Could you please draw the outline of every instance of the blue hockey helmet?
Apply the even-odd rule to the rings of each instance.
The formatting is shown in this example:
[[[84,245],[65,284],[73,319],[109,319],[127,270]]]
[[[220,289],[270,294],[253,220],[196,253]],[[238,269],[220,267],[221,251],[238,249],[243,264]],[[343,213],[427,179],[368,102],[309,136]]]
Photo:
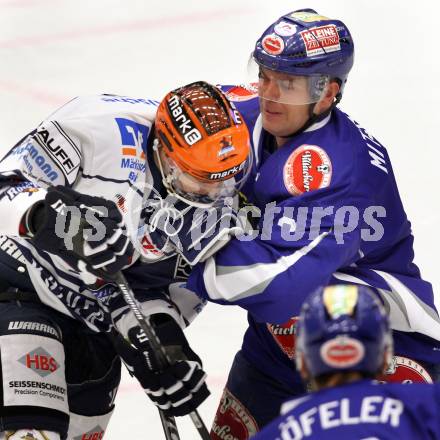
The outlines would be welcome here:
[[[285,92],[280,102],[291,104],[303,104],[317,102],[329,81],[337,79],[340,84],[340,91],[337,97],[339,102],[342,95],[343,89],[354,60],[354,47],[352,38],[348,29],[342,21],[322,16],[312,9],[302,9],[284,15],[269,26],[257,41],[250,62],[250,72],[256,80],[257,69],[261,67],[269,70],[294,76],[302,76],[309,77],[308,91],[310,96],[308,102],[298,102],[298,94],[288,93],[287,84],[281,84],[280,88]],[[289,89],[297,88],[297,83]]]
[[[393,350],[391,332],[387,315],[383,306],[371,288],[359,285],[336,285],[318,289],[307,299],[303,305],[297,329],[297,351],[296,355],[297,367],[300,370],[304,361],[312,378],[324,374],[339,371],[357,371],[374,375],[381,371],[386,355],[386,361],[390,363]]]

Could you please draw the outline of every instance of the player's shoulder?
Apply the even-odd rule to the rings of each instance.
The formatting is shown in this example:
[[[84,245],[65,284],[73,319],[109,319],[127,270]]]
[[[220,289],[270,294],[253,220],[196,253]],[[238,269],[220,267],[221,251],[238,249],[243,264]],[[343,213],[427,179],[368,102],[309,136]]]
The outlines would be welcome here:
[[[336,109],[335,114],[337,128],[342,145],[345,150],[350,149],[353,155],[353,165],[359,167],[358,172],[366,172],[385,177],[391,170],[391,166],[388,154],[384,145],[355,119],[343,111]]]
[[[342,401],[342,399],[361,402],[366,398],[373,396],[379,396],[379,400],[384,400],[388,398],[401,401],[405,405],[418,406],[422,405],[435,406],[440,406],[440,384],[412,383],[414,384],[390,383],[383,384],[374,380],[362,380],[341,386],[323,389],[305,396],[290,400],[284,403],[281,408],[281,414],[299,414],[311,407],[315,407],[330,401]]]
[[[413,383],[409,384],[395,383],[391,383],[387,384],[381,384],[381,389],[383,393],[391,397],[395,397],[416,405],[420,405],[420,403],[428,405],[433,405],[433,402],[436,401],[435,405],[440,407],[440,383],[436,383],[432,384],[428,383]]]
[[[285,402],[281,408],[281,413],[284,414],[297,411],[301,412],[304,408],[317,405],[327,401],[353,397],[361,397],[366,394],[370,394],[381,393],[383,389],[383,385],[376,381],[368,379],[365,379],[335,387],[324,388],[318,391]]]
[[[218,85],[225,94],[229,100],[235,102],[235,103],[246,102],[250,101],[258,97],[258,91],[257,84],[251,84],[227,85]]]
[[[101,94],[99,95],[85,95],[79,96],[71,100],[56,110],[45,119],[47,120],[57,120],[57,121],[77,119],[82,120],[98,118],[104,116],[139,117],[143,119],[153,120],[159,103],[157,100],[150,98],[137,98],[108,94]]]
[[[385,147],[373,136],[368,133],[360,124],[338,108],[333,111],[328,120],[319,121],[304,133],[304,137],[297,149],[291,154],[290,162],[298,168],[300,177],[304,168],[306,174],[303,178],[308,178],[314,190],[319,181],[318,189],[327,187],[340,190],[349,196],[366,194],[371,193],[372,187],[377,187],[378,182],[385,183],[392,174],[390,161]]]
[[[259,114],[258,90],[256,84],[241,84],[239,85],[219,85],[219,86],[229,100],[237,109],[242,115],[250,130],[251,130]]]

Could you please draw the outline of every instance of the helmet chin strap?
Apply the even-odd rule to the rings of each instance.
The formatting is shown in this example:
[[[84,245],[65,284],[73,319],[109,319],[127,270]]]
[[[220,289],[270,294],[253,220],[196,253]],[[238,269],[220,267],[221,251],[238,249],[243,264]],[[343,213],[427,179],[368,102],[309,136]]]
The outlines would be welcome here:
[[[159,151],[160,143],[159,141],[156,137],[153,142],[153,149],[155,156],[157,165],[158,165],[160,173],[162,177],[162,183],[169,193],[175,194],[172,192],[171,181],[171,176],[167,176],[165,175]]]

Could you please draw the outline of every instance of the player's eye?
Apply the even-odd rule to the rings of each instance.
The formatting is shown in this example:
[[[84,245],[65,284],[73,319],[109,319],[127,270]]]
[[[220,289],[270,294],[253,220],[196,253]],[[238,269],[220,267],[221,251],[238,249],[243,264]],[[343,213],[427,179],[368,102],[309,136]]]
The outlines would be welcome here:
[[[293,80],[287,79],[285,80],[279,80],[279,84],[281,89],[288,91],[291,91],[295,89],[295,83]]]
[[[258,77],[259,79],[264,81],[268,81],[269,79],[265,73],[260,69],[258,73]]]

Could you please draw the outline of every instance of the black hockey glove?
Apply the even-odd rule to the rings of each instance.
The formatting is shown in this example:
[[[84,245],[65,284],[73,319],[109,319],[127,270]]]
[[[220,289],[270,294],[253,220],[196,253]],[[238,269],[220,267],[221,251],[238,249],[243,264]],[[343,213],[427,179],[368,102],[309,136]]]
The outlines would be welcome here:
[[[55,254],[68,263],[75,269],[86,271],[99,275],[99,271],[104,271],[110,274],[115,273],[129,264],[134,252],[133,247],[128,237],[125,225],[121,214],[114,202],[98,197],[94,197],[79,193],[70,188],[62,186],[49,187],[44,203],[40,201],[28,210],[23,219],[22,230],[31,240],[36,248]]]
[[[171,361],[170,365],[165,368],[160,369],[153,351],[142,329],[137,325],[128,329],[127,334],[118,336],[115,341],[116,349],[126,365],[131,374],[135,376],[153,403],[169,416],[184,416],[195,410],[210,394],[205,382],[207,374],[203,371],[201,360],[190,347],[181,328],[171,316],[166,314],[154,314],[149,317],[151,323],[157,336],[164,347]]]

